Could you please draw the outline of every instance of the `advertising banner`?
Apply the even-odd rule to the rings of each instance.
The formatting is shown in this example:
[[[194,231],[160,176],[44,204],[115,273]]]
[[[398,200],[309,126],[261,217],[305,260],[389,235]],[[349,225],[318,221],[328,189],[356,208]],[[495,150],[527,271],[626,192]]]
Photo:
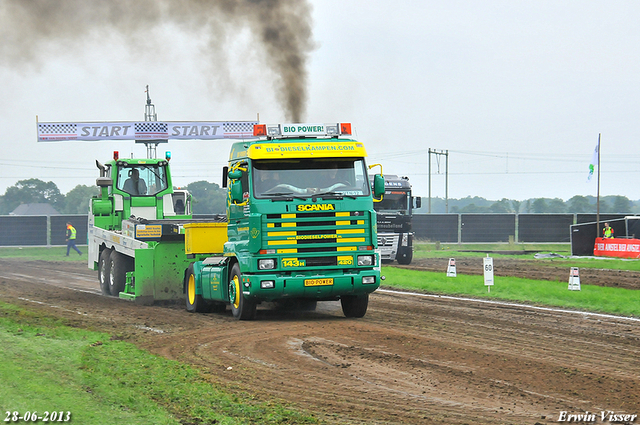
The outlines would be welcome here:
[[[640,258],[640,239],[606,238],[596,238],[594,246],[594,255],[597,256],[611,257],[630,258]]]
[[[140,122],[89,122],[81,123],[37,122],[38,142],[76,141],[134,140],[195,140],[234,139],[253,138],[253,125],[258,123],[253,121],[227,122],[175,122],[144,121]]]

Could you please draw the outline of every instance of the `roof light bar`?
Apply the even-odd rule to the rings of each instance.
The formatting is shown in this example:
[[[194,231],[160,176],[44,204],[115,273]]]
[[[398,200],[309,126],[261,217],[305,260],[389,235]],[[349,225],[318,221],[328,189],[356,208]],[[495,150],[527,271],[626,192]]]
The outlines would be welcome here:
[[[264,124],[254,125],[253,136],[265,136],[271,138],[309,137],[337,137],[343,135],[352,135],[351,123],[323,124],[309,123],[292,123],[290,124]]]

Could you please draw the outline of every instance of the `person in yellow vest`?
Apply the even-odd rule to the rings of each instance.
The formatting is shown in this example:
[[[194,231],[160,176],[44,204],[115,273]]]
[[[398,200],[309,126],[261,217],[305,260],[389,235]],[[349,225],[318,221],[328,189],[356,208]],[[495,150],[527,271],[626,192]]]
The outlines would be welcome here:
[[[65,223],[67,226],[66,231],[67,251],[66,256],[69,256],[70,249],[72,248],[80,255],[82,255],[82,252],[77,248],[75,244],[77,232],[76,230],[70,222]]]
[[[609,223],[605,222],[603,230],[603,237],[606,238],[614,238],[614,231],[609,225]]]

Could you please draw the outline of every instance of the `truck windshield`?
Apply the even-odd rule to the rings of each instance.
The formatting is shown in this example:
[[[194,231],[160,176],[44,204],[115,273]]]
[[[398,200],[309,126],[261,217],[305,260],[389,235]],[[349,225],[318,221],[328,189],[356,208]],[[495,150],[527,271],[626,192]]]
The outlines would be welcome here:
[[[403,213],[407,211],[409,202],[408,201],[410,197],[410,193],[396,190],[390,191],[387,190],[385,193],[382,201],[374,204],[375,209],[378,211],[391,211]]]
[[[116,187],[121,190],[134,196],[154,195],[168,188],[165,166],[153,165],[137,165],[123,166],[119,167]]]
[[[331,159],[298,159],[276,160],[257,160],[252,162],[253,195],[257,198],[270,198],[287,195],[292,195],[296,196],[329,194],[345,196],[368,196],[370,192],[365,164],[363,158],[333,158]]]

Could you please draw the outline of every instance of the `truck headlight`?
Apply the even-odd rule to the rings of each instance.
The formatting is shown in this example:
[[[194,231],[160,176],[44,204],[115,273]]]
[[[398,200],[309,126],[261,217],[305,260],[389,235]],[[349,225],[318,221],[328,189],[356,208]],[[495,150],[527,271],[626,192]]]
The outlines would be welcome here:
[[[408,234],[406,233],[405,232],[402,236],[402,240],[401,245],[403,246],[407,246],[408,244]]]
[[[363,276],[362,279],[362,284],[373,284],[377,281],[376,280],[375,276]]]
[[[270,270],[275,268],[275,264],[276,264],[274,259],[259,259],[258,262],[258,269],[261,270]]]
[[[371,255],[362,255],[357,257],[358,265],[359,266],[370,266],[374,265],[374,257]]]

